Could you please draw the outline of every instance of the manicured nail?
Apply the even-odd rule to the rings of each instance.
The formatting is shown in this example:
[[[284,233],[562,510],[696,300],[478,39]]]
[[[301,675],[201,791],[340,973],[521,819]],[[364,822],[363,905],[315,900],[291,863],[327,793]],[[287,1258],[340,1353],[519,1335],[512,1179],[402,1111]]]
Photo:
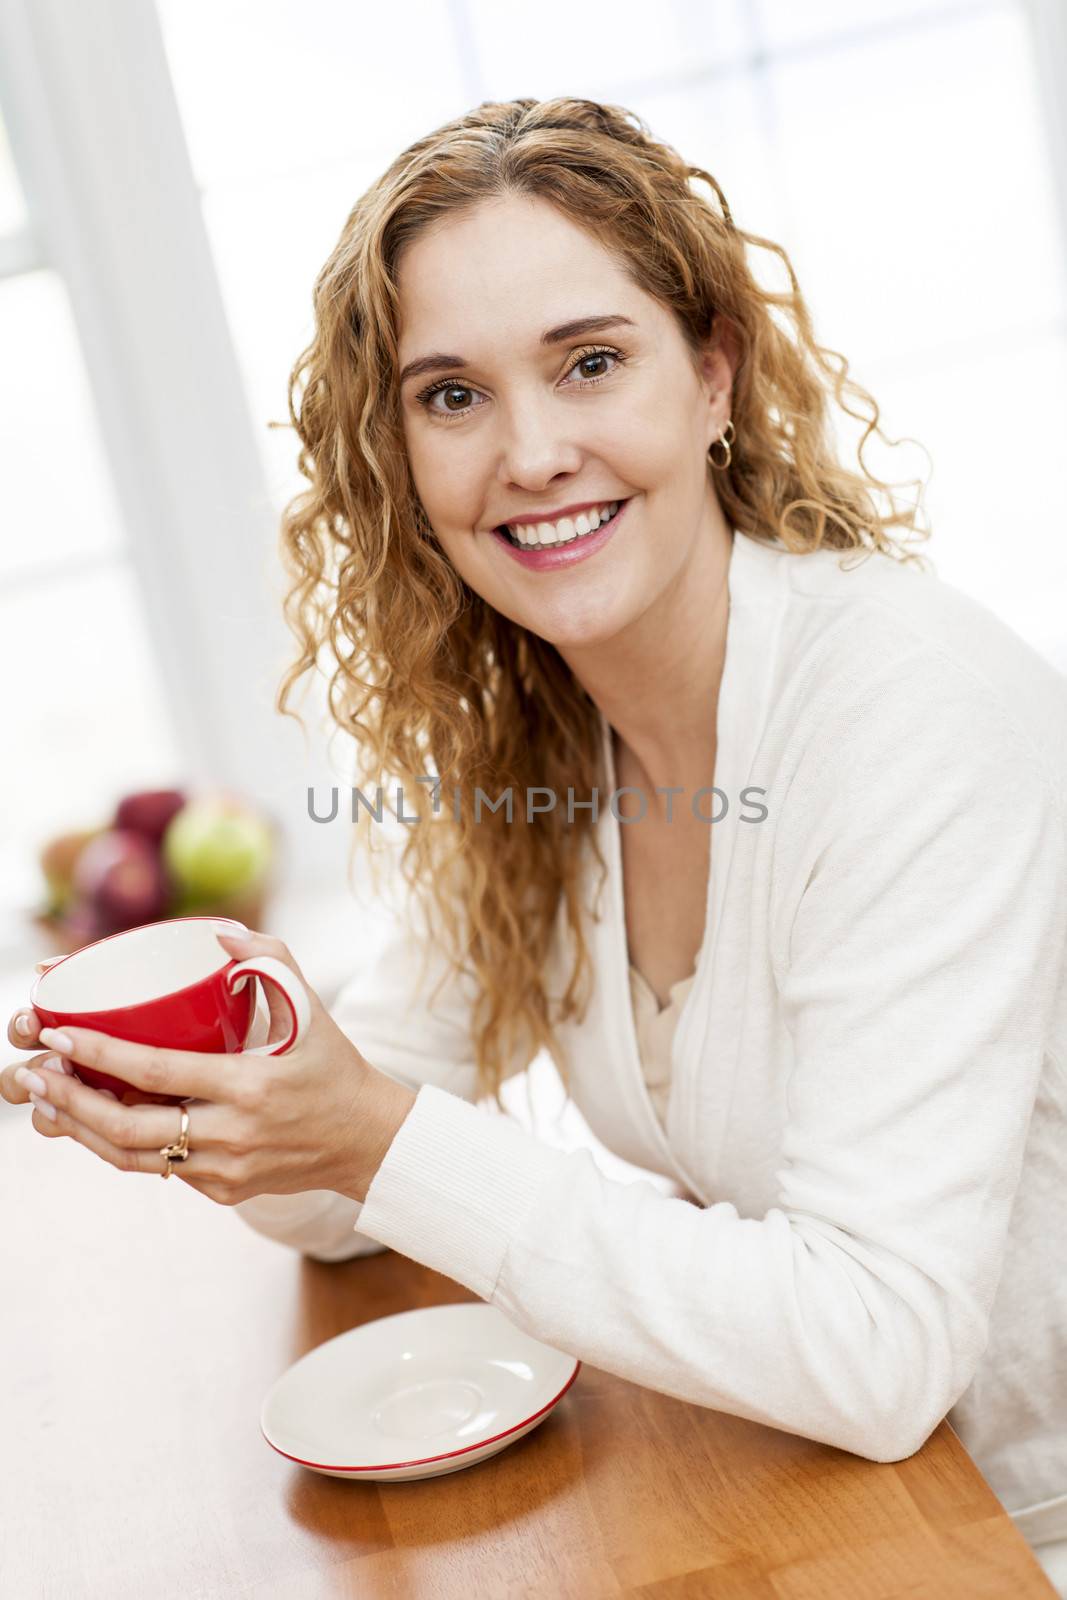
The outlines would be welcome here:
[[[26,1012],[19,1012],[16,1017],[14,1024],[15,1032],[26,1037],[31,1037],[33,1030],[30,1013]]]
[[[41,1029],[39,1036],[42,1043],[50,1048],[68,1055],[72,1055],[74,1048],[73,1042],[65,1033],[49,1028]]]
[[[71,1071],[66,1061],[61,1057],[57,1055],[49,1055],[40,1063],[41,1069],[56,1072],[66,1075],[71,1075]]]
[[[56,1108],[36,1095],[31,1093],[29,1097],[31,1101],[36,1107],[39,1110],[51,1120],[56,1120],[57,1113]]]
[[[40,1094],[46,1093],[47,1087],[46,1082],[34,1071],[26,1067],[18,1067],[14,1073],[15,1079],[28,1089],[35,1091]]]

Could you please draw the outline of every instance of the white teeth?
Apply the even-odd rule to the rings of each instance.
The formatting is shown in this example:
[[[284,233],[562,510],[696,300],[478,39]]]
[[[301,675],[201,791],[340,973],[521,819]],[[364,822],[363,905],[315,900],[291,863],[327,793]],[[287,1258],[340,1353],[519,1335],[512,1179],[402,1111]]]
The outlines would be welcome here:
[[[612,502],[582,513],[574,518],[563,518],[556,524],[545,522],[512,526],[508,524],[508,532],[519,542],[525,545],[551,545],[568,543],[593,531],[617,512],[619,502]]]

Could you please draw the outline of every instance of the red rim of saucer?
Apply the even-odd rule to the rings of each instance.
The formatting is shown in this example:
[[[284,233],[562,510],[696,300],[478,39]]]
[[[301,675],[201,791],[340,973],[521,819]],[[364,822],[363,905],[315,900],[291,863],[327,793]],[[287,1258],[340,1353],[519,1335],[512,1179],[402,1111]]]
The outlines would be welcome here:
[[[367,1466],[334,1465],[307,1460],[290,1454],[271,1441],[260,1422],[260,1431],[267,1443],[279,1454],[295,1463],[330,1471],[355,1473],[391,1471],[414,1466],[427,1465],[480,1451],[488,1445],[507,1437],[536,1420],[558,1404],[574,1382],[582,1366],[582,1361],[576,1360],[574,1369],[567,1381],[556,1395],[536,1412],[498,1434],[461,1449],[432,1456],[394,1463],[378,1463]]]
[[[139,930],[139,928],[119,930],[67,953],[52,963],[44,972],[37,974],[30,991],[30,1005],[36,1007],[36,996],[39,985],[67,960],[101,944]],[[197,915],[162,919],[162,924],[145,924],[140,927],[196,921],[228,922],[246,931],[245,925],[234,918],[203,914]],[[225,957],[218,968],[180,989],[169,991],[169,995],[180,995],[204,982],[206,978],[214,976],[232,962],[236,964],[238,957],[227,956],[220,945],[220,953]],[[129,1005],[104,1008],[108,1015],[142,1007],[146,1002],[135,1002]],[[98,1012],[87,1012],[86,1015],[96,1015]],[[53,1007],[44,1006],[47,1011]]]

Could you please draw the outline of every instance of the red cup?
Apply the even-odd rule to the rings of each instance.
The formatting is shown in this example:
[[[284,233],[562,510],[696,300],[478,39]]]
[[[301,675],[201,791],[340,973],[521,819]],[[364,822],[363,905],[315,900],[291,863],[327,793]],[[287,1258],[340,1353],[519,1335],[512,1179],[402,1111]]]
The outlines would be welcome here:
[[[81,1027],[140,1044],[207,1053],[278,1055],[292,1048],[307,1032],[312,1008],[305,987],[286,964],[268,955],[239,961],[220,946],[215,934],[248,931],[234,918],[200,916],[169,919],[126,930],[88,944],[52,963],[32,984],[30,1000],[43,1028]],[[256,1015],[256,979],[275,984],[291,1011],[290,1036],[269,1046],[245,1047]],[[182,1104],[191,1097],[145,1092],[108,1073],[71,1061],[73,1074],[93,1088],[111,1090],[120,1099],[129,1094],[145,1103]]]

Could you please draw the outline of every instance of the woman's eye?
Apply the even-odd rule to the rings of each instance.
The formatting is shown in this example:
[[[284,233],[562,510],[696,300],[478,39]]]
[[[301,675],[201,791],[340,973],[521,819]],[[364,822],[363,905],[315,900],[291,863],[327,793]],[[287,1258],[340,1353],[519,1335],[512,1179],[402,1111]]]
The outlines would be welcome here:
[[[613,358],[611,352],[603,351],[583,356],[576,365],[576,369],[584,378],[597,378],[605,375],[604,369],[590,373],[588,369],[588,363],[603,363]]]
[[[450,385],[429,395],[429,402],[433,410],[444,411],[451,414],[472,409],[472,407],[463,405],[457,407],[447,403],[458,396],[469,395],[474,392],[464,386],[456,385]],[[445,403],[440,406],[434,404],[438,396],[442,397]]]

